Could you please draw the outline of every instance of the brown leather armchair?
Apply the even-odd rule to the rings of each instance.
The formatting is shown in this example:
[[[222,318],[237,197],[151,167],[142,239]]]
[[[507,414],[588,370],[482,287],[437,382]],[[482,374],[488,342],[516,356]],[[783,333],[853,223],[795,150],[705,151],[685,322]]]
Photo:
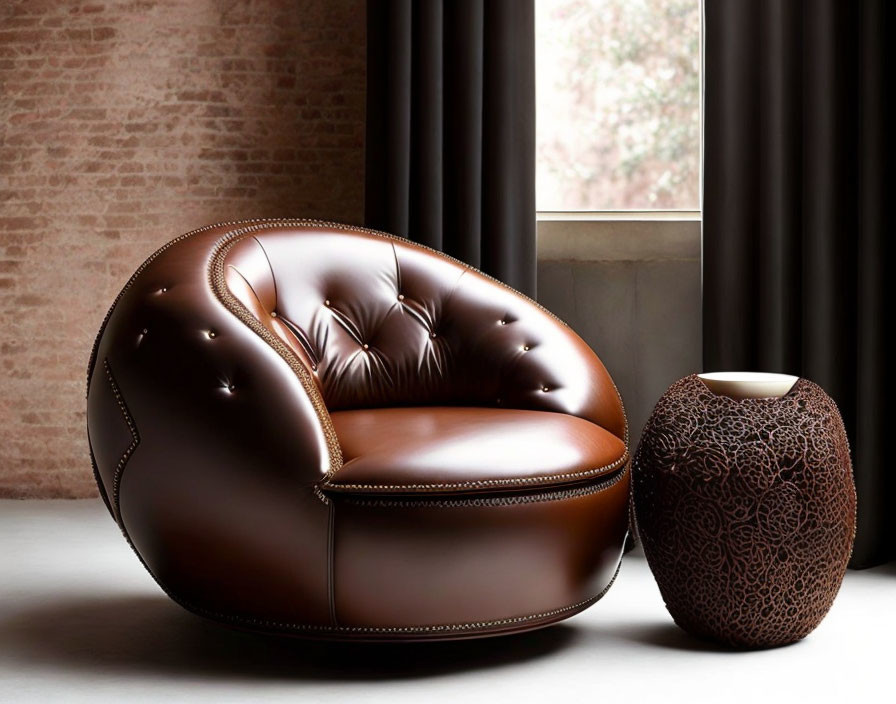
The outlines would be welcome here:
[[[360,228],[315,221],[226,222],[179,237],[149,257],[127,284],[105,319],[90,359],[88,386],[88,432],[99,489],[112,515],[148,570],[170,597],[198,614],[249,628],[334,638],[373,639],[445,639],[522,631],[550,624],[588,607],[605,593],[615,577],[627,532],[629,483],[626,421],[618,392],[599,359],[577,335],[538,304],[468,266],[404,239]]]

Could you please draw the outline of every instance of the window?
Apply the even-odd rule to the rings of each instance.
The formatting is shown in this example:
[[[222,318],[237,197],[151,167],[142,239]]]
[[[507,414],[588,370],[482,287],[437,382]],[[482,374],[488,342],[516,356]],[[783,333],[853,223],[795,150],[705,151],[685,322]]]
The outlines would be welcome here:
[[[700,0],[536,0],[537,97],[537,206],[539,211],[697,210],[699,206],[700,152]]]

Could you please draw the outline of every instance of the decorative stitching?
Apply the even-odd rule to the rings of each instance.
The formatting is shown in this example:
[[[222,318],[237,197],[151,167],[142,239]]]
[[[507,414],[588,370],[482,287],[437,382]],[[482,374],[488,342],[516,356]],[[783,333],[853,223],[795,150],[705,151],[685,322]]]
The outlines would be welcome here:
[[[463,499],[419,499],[411,498],[403,499],[399,497],[387,499],[362,499],[350,494],[340,496],[340,500],[355,506],[372,507],[392,507],[413,508],[417,507],[436,508],[483,507],[515,505],[573,499],[602,492],[612,487],[628,475],[629,465],[625,465],[622,469],[605,480],[586,486],[540,493]]]
[[[123,399],[119,387],[114,378],[108,359],[103,360],[104,369],[114,396],[132,437],[132,442],[124,452],[118,462],[113,477],[112,494],[113,498],[112,502],[115,508],[116,520],[120,522],[119,486],[124,469],[130,457],[140,443],[140,437],[132,417]]]
[[[481,480],[458,482],[411,484],[342,484],[327,482],[322,485],[323,489],[334,492],[349,491],[391,492],[404,490],[425,491],[432,491],[497,487],[549,484],[556,480],[566,480],[589,477],[612,471],[629,461],[629,454],[627,450],[620,458],[607,465],[592,469],[575,472],[562,473],[533,477]]]

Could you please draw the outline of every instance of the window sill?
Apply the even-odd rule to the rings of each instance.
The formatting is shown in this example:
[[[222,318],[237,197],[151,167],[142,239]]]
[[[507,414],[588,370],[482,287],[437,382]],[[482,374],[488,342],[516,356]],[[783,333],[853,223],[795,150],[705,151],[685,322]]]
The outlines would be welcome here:
[[[701,221],[701,214],[700,210],[620,210],[618,211],[537,211],[536,216],[537,221],[583,221],[587,222],[596,221],[635,221],[639,222],[652,221]]]
[[[558,218],[545,216],[557,214],[540,213],[537,225],[537,252],[539,260],[594,261],[645,261],[678,260],[699,261],[701,253],[701,223],[698,212],[695,218],[689,211],[676,211],[675,217],[660,218],[654,213],[640,213],[626,212],[624,218],[606,217],[611,213],[576,213],[570,215],[599,216]]]

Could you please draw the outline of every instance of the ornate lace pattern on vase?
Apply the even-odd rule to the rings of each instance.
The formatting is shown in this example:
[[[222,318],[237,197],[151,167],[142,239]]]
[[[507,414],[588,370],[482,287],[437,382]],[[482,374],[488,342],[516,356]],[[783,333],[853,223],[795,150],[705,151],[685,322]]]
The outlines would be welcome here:
[[[739,647],[770,647],[802,639],[818,625],[832,604],[842,581],[854,537],[856,501],[847,439],[838,408],[819,386],[801,378],[784,398],[737,400],[714,394],[694,374],[673,384],[659,401],[645,429],[633,465],[633,488],[637,522],[648,560],[670,614],[683,629]]]

